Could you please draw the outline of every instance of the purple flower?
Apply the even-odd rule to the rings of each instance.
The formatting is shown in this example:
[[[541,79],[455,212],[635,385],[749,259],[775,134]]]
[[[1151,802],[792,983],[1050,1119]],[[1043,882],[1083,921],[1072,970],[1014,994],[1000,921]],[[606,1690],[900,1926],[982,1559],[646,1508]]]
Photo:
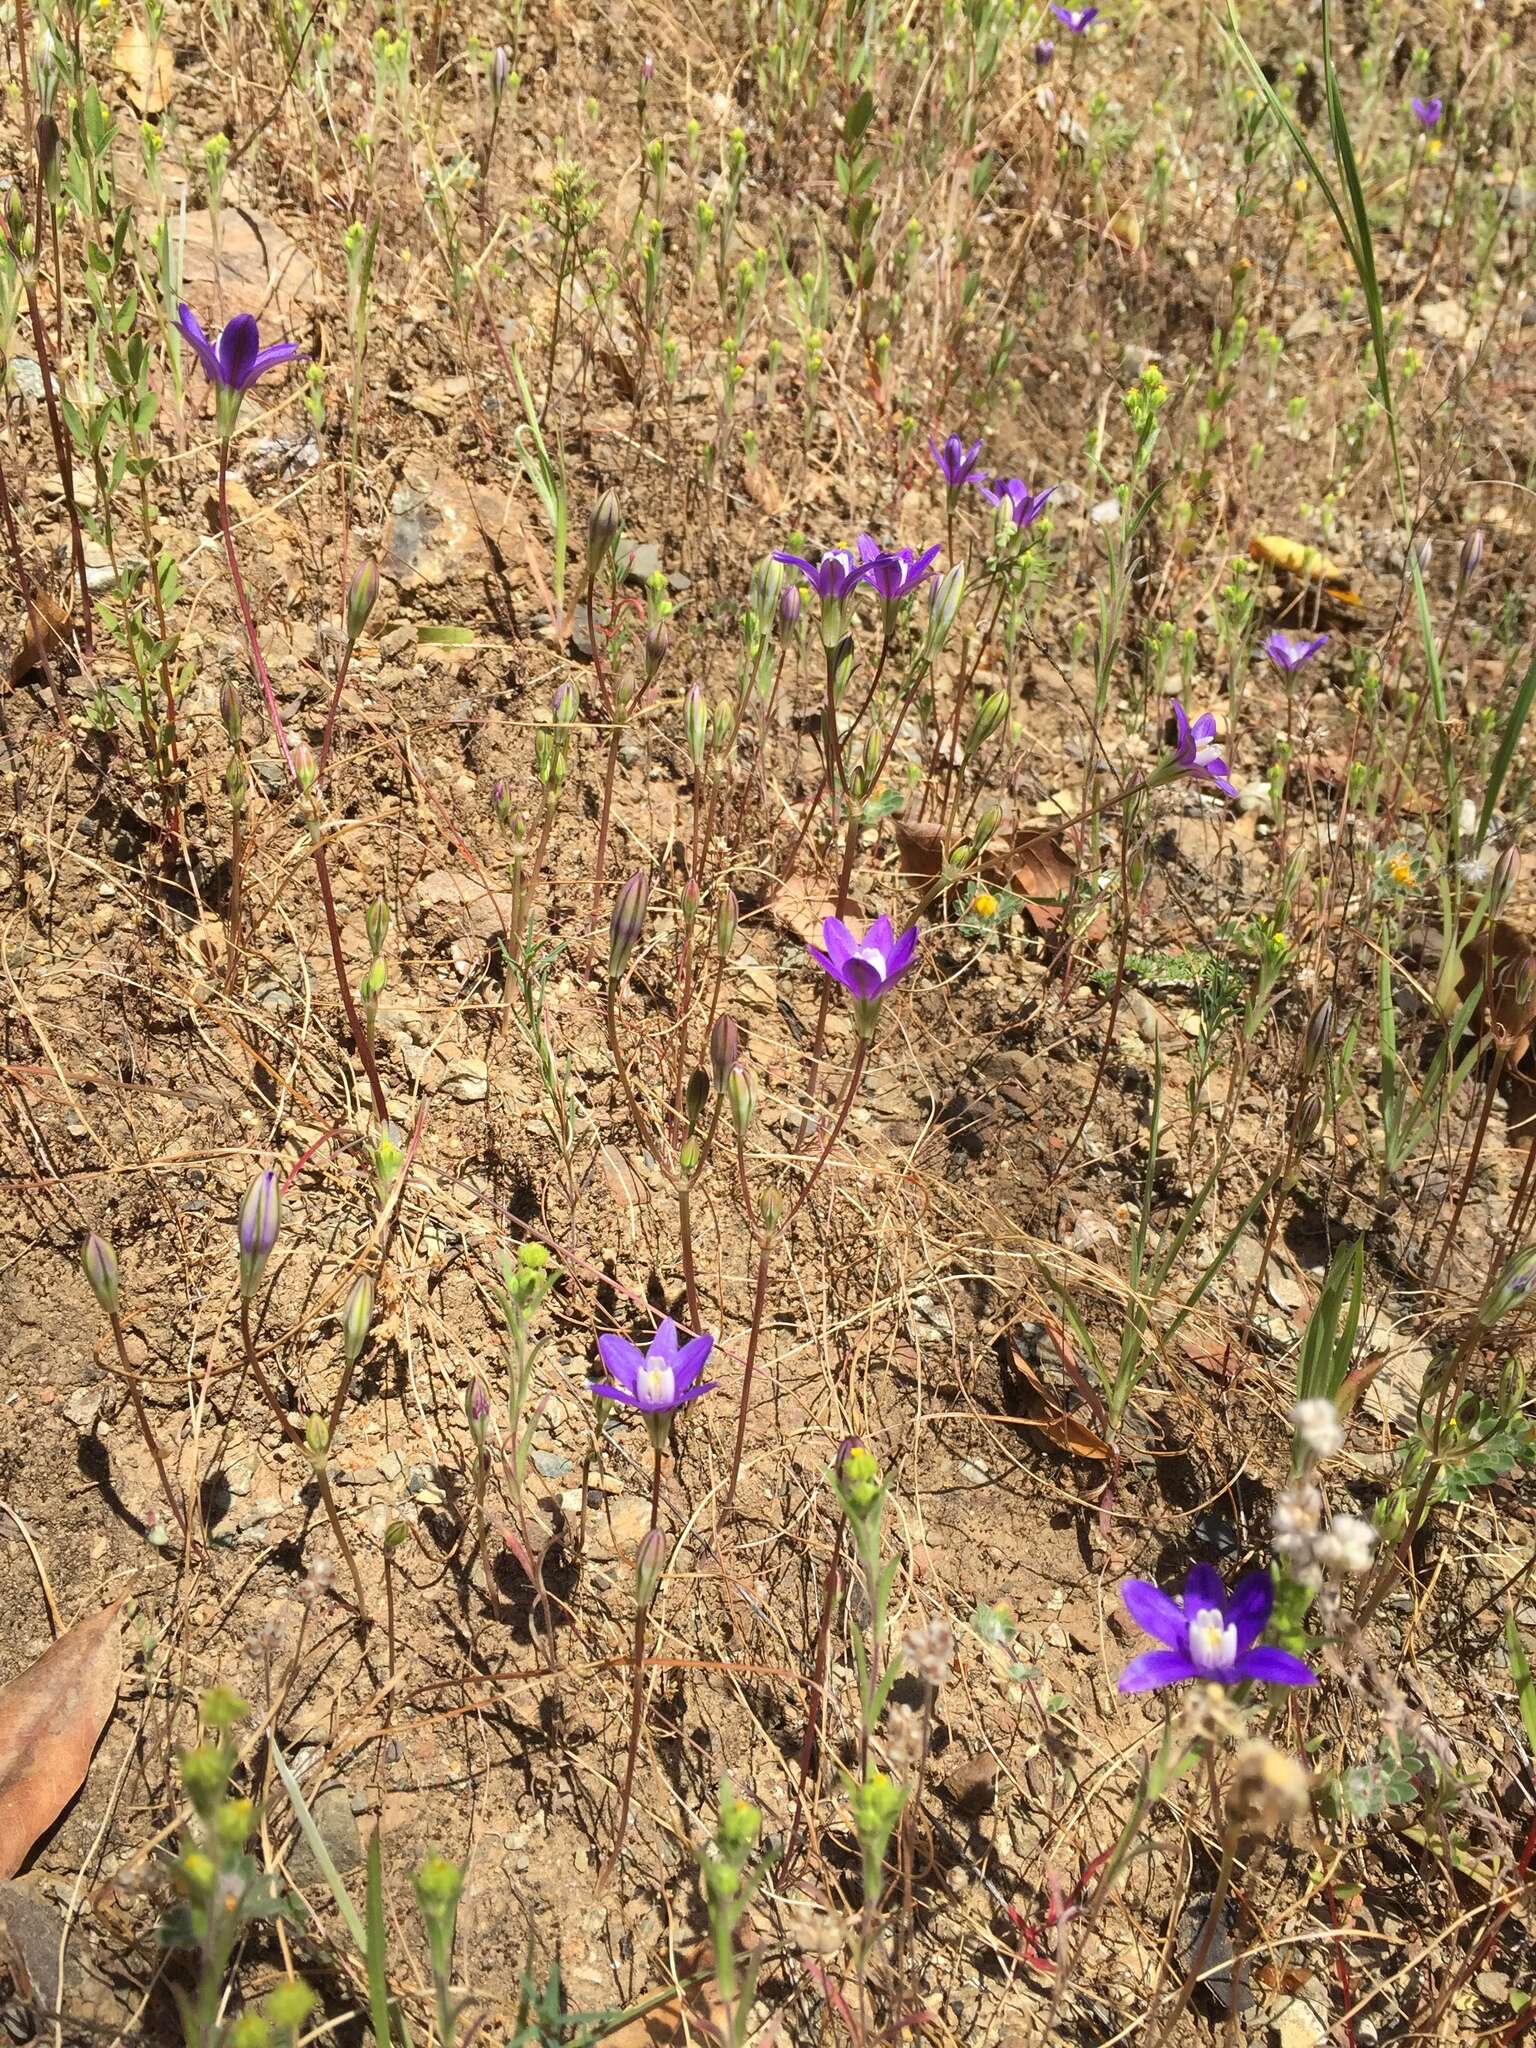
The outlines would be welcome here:
[[[1051,38],[1043,37],[1036,41],[1034,49],[1034,59],[1037,65],[1043,69],[1050,64],[1054,56],[1054,43]]]
[[[988,483],[977,482],[982,494],[993,506],[1006,505],[1014,526],[1021,532],[1031,527],[1039,518],[1057,486],[1051,486],[1036,493],[1019,478],[993,477]]]
[[[179,305],[178,326],[195,351],[209,379],[218,387],[243,395],[268,371],[296,358],[300,352],[296,343],[280,342],[261,347],[257,320],[251,314],[237,314],[223,329],[216,344],[210,342],[192,309],[184,302]]]
[[[825,919],[823,930],[825,951],[809,946],[810,957],[853,996],[856,1027],[861,1037],[872,1038],[879,1002],[914,959],[918,935],[916,925],[897,937],[888,917],[882,916],[869,925],[862,940],[857,940],[846,924],[833,916]]]
[[[1288,675],[1293,674],[1327,643],[1329,636],[1325,634],[1312,638],[1276,631],[1270,634],[1264,644],[1264,651],[1279,670]]]
[[[658,1449],[664,1445],[676,1410],[714,1389],[719,1382],[700,1383],[699,1377],[715,1341],[709,1333],[696,1336],[679,1346],[679,1331],[671,1318],[663,1318],[644,1354],[624,1336],[606,1333],[598,1337],[598,1349],[610,1379],[591,1383],[592,1394],[639,1410]]]
[[[854,552],[846,549],[827,550],[815,566],[802,557],[786,551],[775,551],[774,559],[799,571],[823,604],[844,602],[858,584],[867,576],[870,563],[857,557]]]
[[[1053,0],[1050,10],[1051,14],[1075,36],[1084,34],[1101,12],[1097,5],[1074,9],[1055,4]]]
[[[1437,95],[1424,99],[1414,95],[1410,100],[1411,110],[1425,133],[1431,132],[1438,126],[1444,111],[1444,100]]]
[[[959,435],[951,433],[940,447],[930,438],[929,448],[950,493],[956,493],[973,477],[983,445],[980,439],[966,449]]]
[[[1173,709],[1177,730],[1174,760],[1177,768],[1192,776],[1209,779],[1228,796],[1235,798],[1238,794],[1230,779],[1229,766],[1221,751],[1221,743],[1216,736],[1216,721],[1214,713],[1203,713],[1191,723],[1180,702],[1175,699]]]
[[[882,550],[868,534],[860,534],[857,545],[859,556],[866,569],[868,584],[885,606],[892,607],[915,594],[932,572],[932,565],[940,550],[937,544],[917,557],[911,549]]]
[[[1122,1597],[1128,1613],[1141,1629],[1168,1647],[1136,1656],[1122,1672],[1117,1688],[1123,1693],[1146,1691],[1192,1678],[1231,1684],[1254,1680],[1295,1687],[1314,1683],[1317,1675],[1299,1658],[1281,1649],[1255,1647],[1270,1618],[1274,1595],[1270,1573],[1259,1569],[1241,1578],[1228,1599],[1220,1575],[1212,1565],[1200,1563],[1190,1569],[1182,1597],[1171,1596],[1146,1579],[1130,1578],[1122,1583]]]

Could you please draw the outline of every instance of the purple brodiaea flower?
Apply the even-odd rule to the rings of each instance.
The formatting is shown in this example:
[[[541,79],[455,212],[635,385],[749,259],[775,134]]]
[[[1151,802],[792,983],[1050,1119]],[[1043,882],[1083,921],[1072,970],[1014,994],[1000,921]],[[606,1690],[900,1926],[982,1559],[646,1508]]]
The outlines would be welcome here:
[[[1431,132],[1438,126],[1444,111],[1444,102],[1441,96],[1436,95],[1425,99],[1414,95],[1410,100],[1411,110],[1425,133]]]
[[[823,929],[825,951],[809,946],[810,957],[854,997],[855,1026],[861,1038],[872,1038],[880,1001],[914,959],[918,935],[916,925],[896,937],[889,917],[882,916],[869,925],[862,940],[857,939],[846,924],[833,916],[825,919]]]
[[[774,559],[798,570],[818,597],[820,609],[819,625],[823,647],[829,650],[836,649],[843,638],[845,606],[854,589],[868,577],[872,564],[846,549],[831,549],[814,566],[804,558],[786,551],[775,551]]]
[[[639,1410],[658,1450],[665,1444],[673,1416],[680,1407],[715,1389],[719,1382],[701,1383],[699,1377],[715,1342],[710,1334],[699,1335],[680,1345],[678,1328],[670,1318],[663,1318],[644,1354],[624,1336],[605,1333],[598,1337],[598,1349],[610,1379],[591,1383],[592,1394]]]
[[[1174,699],[1173,708],[1177,731],[1174,759],[1178,769],[1193,776],[1209,779],[1228,796],[1236,798],[1237,792],[1230,779],[1229,766],[1221,751],[1222,742],[1216,736],[1215,714],[1207,711],[1191,722],[1179,701]]]
[[[940,550],[937,544],[916,556],[911,549],[882,549],[868,534],[860,534],[857,545],[858,553],[867,573],[866,581],[884,606],[892,607],[915,594],[932,572],[932,565]]]
[[[1049,12],[1074,35],[1083,35],[1099,15],[1100,9],[1096,6],[1074,9],[1054,4],[1054,0]]]
[[[1270,1618],[1275,1591],[1268,1571],[1259,1569],[1241,1578],[1228,1599],[1219,1573],[1208,1563],[1191,1566],[1182,1597],[1171,1596],[1149,1581],[1130,1577],[1121,1587],[1123,1602],[1138,1627],[1168,1647],[1136,1656],[1122,1673],[1117,1686],[1122,1693],[1145,1691],[1193,1678],[1233,1685],[1252,1680],[1297,1687],[1314,1683],[1317,1676],[1303,1660],[1278,1647],[1255,1647]]]
[[[300,353],[297,344],[285,341],[262,346],[255,316],[239,313],[224,327],[216,344],[210,342],[195,313],[184,301],[179,305],[177,325],[195,352],[218,396],[221,428],[227,437],[245,393],[266,373],[295,359]]]
[[[973,476],[979,461],[983,444],[980,438],[967,449],[959,435],[951,433],[940,447],[930,438],[929,448],[950,493],[957,493]]]
[[[1312,638],[1276,631],[1270,634],[1264,644],[1264,651],[1279,670],[1288,675],[1293,674],[1327,643],[1329,636],[1325,634]]]
[[[1031,527],[1039,518],[1057,487],[1053,485],[1039,492],[1032,491],[1021,479],[994,477],[987,483],[977,482],[982,494],[993,506],[1006,505],[1013,524],[1021,532]]]

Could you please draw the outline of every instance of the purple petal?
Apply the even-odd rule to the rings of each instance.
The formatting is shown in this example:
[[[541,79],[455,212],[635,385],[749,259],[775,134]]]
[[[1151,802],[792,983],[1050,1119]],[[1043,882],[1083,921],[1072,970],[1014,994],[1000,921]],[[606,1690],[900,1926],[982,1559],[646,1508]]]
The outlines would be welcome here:
[[[910,966],[916,950],[918,938],[918,928],[914,925],[895,939],[888,957],[888,982],[893,981]]]
[[[1157,1640],[1182,1653],[1188,1641],[1188,1621],[1172,1597],[1148,1580],[1131,1578],[1123,1582],[1121,1592],[1124,1605],[1138,1627]]]
[[[907,580],[909,587],[914,584],[927,574],[930,566],[940,552],[940,544],[934,544],[911,562],[907,574]]]
[[[1192,754],[1194,746],[1190,722],[1179,700],[1175,699],[1172,706],[1177,732],[1176,749],[1181,758],[1187,754]]]
[[[846,924],[838,918],[829,916],[823,922],[823,941],[829,961],[834,963],[830,970],[836,975],[859,944]]]
[[[883,914],[867,926],[862,944],[864,948],[877,951],[887,959],[896,941],[890,918]]]
[[[1254,1644],[1267,1626],[1273,1606],[1274,1590],[1270,1572],[1260,1569],[1245,1575],[1237,1584],[1225,1608],[1226,1622],[1235,1625],[1238,1652],[1245,1652]]]
[[[782,564],[797,568],[814,586],[817,580],[816,571],[812,564],[800,556],[783,551],[774,551],[774,559]]]
[[[286,341],[271,344],[261,349],[256,356],[250,375],[250,381],[254,383],[269,370],[296,359],[301,351],[296,343]]]
[[[1214,712],[1206,712],[1197,717],[1190,727],[1191,735],[1198,744],[1202,744],[1206,741],[1215,737],[1216,731],[1216,718]]]
[[[1251,1648],[1238,1656],[1228,1676],[1228,1682],[1257,1681],[1289,1686],[1305,1686],[1317,1683],[1317,1674],[1299,1658],[1284,1650],[1272,1647]]]
[[[1238,796],[1238,792],[1230,779],[1229,764],[1219,756],[1214,757],[1205,764],[1203,771],[1216,786],[1226,795],[1235,800]]]
[[[714,1340],[712,1335],[705,1333],[693,1338],[678,1351],[672,1362],[675,1387],[680,1390],[688,1388],[698,1377],[713,1348]]]
[[[669,1317],[662,1317],[647,1348],[647,1362],[655,1361],[675,1367],[678,1350],[679,1331],[674,1321]]]
[[[1198,1609],[1225,1610],[1225,1595],[1222,1580],[1215,1566],[1202,1562],[1191,1566],[1186,1582],[1184,1597],[1185,1616],[1191,1620]]]
[[[678,1393],[674,1406],[679,1407],[687,1404],[718,1388],[720,1382],[708,1382],[694,1385]]]
[[[633,1390],[638,1373],[644,1366],[644,1357],[628,1339],[615,1333],[603,1333],[597,1340],[599,1352],[605,1367],[614,1381]]]
[[[853,956],[847,962],[841,973],[836,978],[855,995],[866,1000],[878,1000],[887,984],[887,978],[868,960]]]
[[[255,317],[243,312],[230,320],[221,333],[217,347],[222,373],[222,381],[234,390],[244,392],[253,380],[255,363],[260,351],[259,327]]]
[[[222,369],[216,352],[196,315],[187,303],[179,304],[178,325],[184,337],[195,351],[206,374],[213,383],[223,382]]]
[[[599,1382],[588,1382],[588,1391],[596,1397],[607,1399],[636,1408],[643,1406],[637,1396],[631,1391],[620,1386]]]
[[[1146,1652],[1135,1658],[1125,1667],[1118,1682],[1118,1689],[1122,1694],[1146,1691],[1201,1676],[1186,1654],[1170,1649]]]
[[[843,968],[837,965],[827,954],[812,946],[808,946],[807,951],[810,957],[835,981],[844,986],[850,986]]]

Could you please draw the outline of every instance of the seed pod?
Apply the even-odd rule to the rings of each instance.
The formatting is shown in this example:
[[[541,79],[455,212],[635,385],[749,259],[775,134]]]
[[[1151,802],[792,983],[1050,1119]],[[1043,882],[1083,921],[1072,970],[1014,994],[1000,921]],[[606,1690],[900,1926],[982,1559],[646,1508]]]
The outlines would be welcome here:
[[[621,980],[643,931],[651,886],[649,874],[639,870],[622,886],[611,917],[608,974],[611,983]]]
[[[352,646],[361,638],[378,597],[380,589],[380,571],[376,559],[370,555],[358,566],[350,581],[346,603],[345,628],[348,647]]]
[[[118,1265],[113,1248],[93,1232],[86,1239],[82,1252],[82,1267],[103,1313],[111,1318],[118,1313],[120,1302],[120,1279]]]
[[[279,1231],[281,1219],[281,1201],[276,1171],[270,1169],[255,1177],[242,1203],[238,1220],[240,1292],[245,1302],[254,1298]]]
[[[718,1091],[725,1088],[732,1070],[737,1063],[739,1048],[739,1026],[734,1016],[723,1014],[716,1017],[711,1030],[709,1044],[710,1067],[714,1086]]]

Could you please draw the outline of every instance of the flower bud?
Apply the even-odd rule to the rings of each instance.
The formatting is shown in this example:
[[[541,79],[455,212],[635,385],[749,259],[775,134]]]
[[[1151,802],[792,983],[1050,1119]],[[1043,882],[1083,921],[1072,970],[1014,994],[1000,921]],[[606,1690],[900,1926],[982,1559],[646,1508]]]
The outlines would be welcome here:
[[[268,1259],[277,1239],[281,1218],[281,1201],[276,1171],[270,1169],[255,1177],[240,1207],[238,1222],[240,1292],[243,1300],[250,1301],[257,1291]]]
[[[490,86],[494,102],[499,102],[506,88],[510,74],[511,67],[509,50],[504,46],[498,44],[493,53],[490,66]]]
[[[218,700],[220,717],[230,745],[235,748],[240,744],[243,724],[242,709],[238,693],[232,683],[226,682],[220,688]]]
[[[460,1866],[435,1853],[427,1858],[413,1879],[413,1887],[419,1910],[430,1931],[451,1927],[463,1889],[464,1875]]]
[[[698,1172],[702,1163],[702,1149],[698,1136],[688,1136],[680,1147],[678,1158],[678,1172],[684,1183],[691,1182]]]
[[[566,727],[573,725],[579,717],[579,693],[573,681],[567,677],[557,686],[552,699],[552,715],[557,726]]]
[[[953,626],[964,593],[965,573],[963,564],[954,564],[932,587],[929,621],[925,638],[924,653],[931,661],[942,648]]]
[[[691,1072],[685,1089],[684,1102],[685,1119],[690,1130],[696,1127],[708,1102],[710,1090],[710,1075],[702,1068],[696,1068]]]
[[[690,877],[681,894],[680,909],[685,932],[691,933],[697,917],[701,902],[701,891],[696,878]]]
[[[669,1560],[669,1545],[665,1534],[658,1528],[651,1528],[640,1542],[635,1558],[635,1598],[637,1611],[642,1614],[647,1612],[659,1588]]]
[[[844,1508],[852,1521],[865,1520],[879,1510],[884,1494],[884,1484],[877,1464],[867,1445],[859,1437],[845,1438],[835,1458],[833,1470],[834,1482]]]
[[[1335,1011],[1332,999],[1325,997],[1316,1005],[1309,1018],[1302,1045],[1300,1068],[1303,1078],[1311,1078],[1328,1057],[1332,1047]]]
[[[781,1191],[773,1188],[763,1188],[758,1195],[758,1221],[761,1230],[769,1236],[775,1236],[782,1227],[785,1213],[785,1200]]]
[[[1298,1151],[1303,1150],[1315,1140],[1323,1120],[1323,1101],[1316,1092],[1310,1092],[1301,1099],[1294,1113],[1293,1130],[1295,1146]]]
[[[408,1538],[410,1531],[407,1523],[397,1520],[387,1526],[382,1541],[386,1555],[392,1555]]]
[[[778,621],[781,628],[787,632],[797,628],[801,617],[802,601],[800,585],[798,581],[787,583],[780,594],[778,605]]]
[[[984,744],[995,733],[1009,710],[1009,692],[1001,687],[985,697],[979,707],[965,747],[965,764],[969,763]]]
[[[489,1392],[482,1378],[476,1376],[465,1391],[465,1414],[473,1438],[478,1448],[483,1450],[490,1411]]]
[[[737,729],[737,718],[735,706],[729,699],[723,699],[715,705],[712,723],[713,744],[717,753],[723,755],[729,752],[733,744]]]
[[[92,1232],[86,1239],[82,1252],[82,1264],[85,1275],[104,1314],[115,1318],[120,1306],[120,1281],[117,1259],[111,1246]]]
[[[1433,551],[1433,543],[1430,537],[1422,536],[1413,543],[1412,555],[1422,575],[1427,573],[1430,567]]]
[[[649,874],[642,870],[631,876],[620,891],[611,916],[608,976],[610,982],[617,983],[625,972],[643,931],[651,886]]]
[[[1046,36],[1038,39],[1034,47],[1034,59],[1038,67],[1043,69],[1050,64],[1054,56],[1054,41]]]
[[[722,960],[728,959],[736,933],[739,915],[739,904],[734,890],[728,886],[724,892],[717,917],[716,936],[716,949]]]
[[[715,1019],[710,1035],[709,1054],[712,1078],[716,1090],[724,1090],[732,1070],[737,1063],[739,1048],[739,1026],[734,1016],[723,1014]]]
[[[1002,813],[998,806],[988,806],[979,816],[974,827],[971,842],[974,857],[978,857],[1002,824]]]
[[[733,1127],[739,1140],[744,1139],[752,1121],[756,1105],[755,1088],[749,1068],[739,1061],[732,1066],[726,1081],[726,1096]]]
[[[1474,578],[1482,562],[1485,546],[1485,537],[1481,527],[1475,527],[1464,542],[1460,554],[1458,569],[1458,584],[1462,589]]]
[[[591,579],[615,547],[621,527],[621,513],[616,495],[610,488],[597,499],[589,518],[587,545],[587,576]]]
[[[318,1469],[322,1469],[326,1462],[329,1443],[329,1430],[326,1418],[318,1414],[312,1414],[306,1418],[304,1432],[305,1448],[312,1464]]]
[[[297,786],[301,795],[307,796],[313,789],[318,778],[318,763],[311,747],[305,742],[300,741],[292,749],[292,766]]]
[[[371,901],[365,911],[365,928],[372,954],[376,959],[383,951],[391,923],[389,906],[386,898],[379,896]]]
[[[358,566],[351,579],[346,599],[345,628],[347,644],[352,647],[361,638],[378,597],[380,589],[380,573],[377,561],[371,554]]]
[[[371,1275],[364,1273],[357,1279],[349,1293],[342,1316],[342,1328],[345,1362],[350,1368],[360,1356],[368,1337],[375,1302],[375,1284]]]
[[[766,631],[771,624],[785,587],[784,567],[772,554],[755,564],[749,587],[749,603],[759,625]]]
[[[702,689],[695,684],[689,691],[685,700],[684,713],[685,741],[696,774],[700,771],[709,745],[709,713]]]
[[[664,620],[657,620],[648,627],[643,639],[646,682],[652,681],[667,657],[670,647],[671,637],[669,628]]]
[[[1495,1284],[1489,1291],[1477,1312],[1477,1322],[1481,1328],[1490,1329],[1508,1314],[1523,1305],[1536,1279],[1536,1245],[1527,1245],[1514,1252],[1505,1264]]]

